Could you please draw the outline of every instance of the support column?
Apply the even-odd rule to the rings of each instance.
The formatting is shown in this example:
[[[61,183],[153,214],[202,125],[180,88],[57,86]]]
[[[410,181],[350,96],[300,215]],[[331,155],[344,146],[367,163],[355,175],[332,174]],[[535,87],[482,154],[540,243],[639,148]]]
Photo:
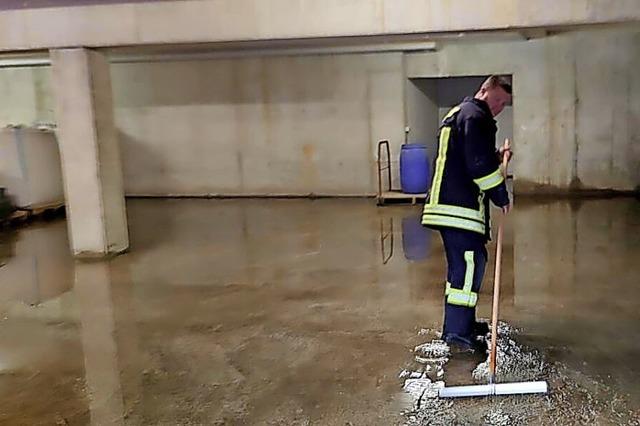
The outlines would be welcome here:
[[[120,155],[114,119],[109,63],[103,53],[83,48],[53,50],[50,52],[53,71],[56,116],[64,182],[71,247],[75,257],[100,257],[125,251],[129,245]]]

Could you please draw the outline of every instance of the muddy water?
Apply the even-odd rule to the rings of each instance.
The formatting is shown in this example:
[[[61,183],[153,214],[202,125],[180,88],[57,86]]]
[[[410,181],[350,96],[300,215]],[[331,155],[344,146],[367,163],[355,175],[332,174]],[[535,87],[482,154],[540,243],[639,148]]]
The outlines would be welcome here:
[[[266,424],[391,425],[405,421],[399,414],[406,402],[397,374],[413,362],[412,348],[421,341],[420,328],[440,328],[444,267],[440,237],[417,226],[420,208],[402,207],[376,208],[370,200],[237,200],[219,201],[190,200],[161,201],[137,200],[128,202],[132,251],[109,262],[75,263],[69,256],[65,222],[43,223],[0,238],[0,325],[0,424]],[[506,281],[502,299],[504,318],[522,330],[522,341],[578,374],[608,383],[615,395],[624,395],[630,407],[640,407],[640,395],[633,383],[640,378],[636,357],[640,350],[637,330],[640,265],[640,202],[629,199],[518,204],[507,234]],[[490,278],[481,299],[480,314],[488,315]]]

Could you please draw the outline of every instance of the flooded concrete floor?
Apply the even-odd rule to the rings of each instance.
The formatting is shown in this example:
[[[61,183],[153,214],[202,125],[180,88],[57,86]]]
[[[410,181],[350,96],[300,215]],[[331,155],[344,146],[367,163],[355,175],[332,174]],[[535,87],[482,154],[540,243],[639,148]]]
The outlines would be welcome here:
[[[38,224],[0,237],[0,315],[0,423],[13,425],[62,424],[133,424],[390,425],[402,423],[403,395],[398,375],[410,362],[420,329],[441,327],[444,263],[439,236],[418,226],[420,207],[376,207],[371,200],[129,200],[128,205],[132,251],[108,262],[76,263],[70,258],[65,221]],[[639,363],[640,202],[634,199],[538,202],[518,201],[507,234],[502,317],[521,330],[522,341],[571,371],[607,385],[634,410],[640,409]],[[489,316],[491,267],[480,302],[480,315]]]

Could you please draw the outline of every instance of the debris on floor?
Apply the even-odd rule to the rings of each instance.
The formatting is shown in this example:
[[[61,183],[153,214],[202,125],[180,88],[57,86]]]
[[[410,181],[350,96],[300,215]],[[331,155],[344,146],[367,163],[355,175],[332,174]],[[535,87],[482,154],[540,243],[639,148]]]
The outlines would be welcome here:
[[[509,426],[514,423],[510,416],[504,412],[501,408],[496,408],[498,409],[489,410],[485,416],[484,420],[486,424],[498,426]]]
[[[497,369],[496,376],[503,382],[519,382],[540,380],[544,380],[546,364],[542,358],[536,351],[526,350],[512,339],[512,336],[519,331],[503,322],[499,322],[498,329],[498,334],[500,338],[498,342],[497,357]],[[477,366],[471,375],[476,383],[487,383],[489,376],[489,358]],[[488,346],[491,347],[490,336],[487,336]]]
[[[418,335],[435,337],[430,341],[416,346],[413,351],[418,371],[413,371],[406,369],[401,372],[399,377],[404,380],[403,389],[410,397],[409,406],[404,414],[408,426],[417,426],[425,424],[440,425],[450,424],[455,418],[452,414],[451,407],[454,402],[438,399],[438,390],[446,385],[441,379],[444,375],[444,365],[449,361],[450,350],[447,344],[439,338],[439,334],[433,330],[421,329]]]
[[[450,350],[448,346],[444,341],[440,340],[433,340],[433,341],[419,345],[414,348],[414,352],[424,358],[429,359],[438,360],[442,360],[449,356]]]
[[[444,387],[444,381],[433,382],[425,376],[420,378],[412,378],[405,380],[404,389],[406,392],[410,394],[417,407],[421,406],[425,398],[436,398],[438,395],[438,389]]]
[[[629,408],[624,398],[603,383],[561,365],[548,363],[539,352],[525,347],[518,343],[517,336],[521,332],[504,322],[499,324],[498,361],[498,381],[511,381],[548,380],[551,392],[546,395],[518,395],[450,400],[437,398],[438,389],[445,386],[447,365],[451,362],[448,346],[437,338],[415,346],[416,360],[424,356],[428,363],[419,363],[415,371],[409,368],[402,371],[399,377],[403,380],[403,389],[410,397],[410,405],[403,413],[405,426],[464,424],[473,425],[480,424],[496,426],[535,424],[561,425],[594,424],[640,425],[640,414]],[[488,360],[478,365],[470,375],[469,384],[484,384],[488,375]],[[444,380],[433,381],[427,372],[439,367],[443,368]],[[420,337],[427,338],[435,333],[421,333]]]

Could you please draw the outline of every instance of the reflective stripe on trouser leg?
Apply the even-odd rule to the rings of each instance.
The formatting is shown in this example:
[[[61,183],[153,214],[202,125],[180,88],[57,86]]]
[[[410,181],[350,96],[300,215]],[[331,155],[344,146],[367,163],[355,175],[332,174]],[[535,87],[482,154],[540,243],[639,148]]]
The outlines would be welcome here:
[[[462,290],[452,287],[448,281],[445,293],[447,297],[447,303],[459,306],[472,307],[476,306],[478,297],[477,293],[472,290],[474,281],[475,266],[474,257],[474,251],[464,251],[465,267],[464,286]]]
[[[448,293],[451,293],[452,288],[462,292],[465,286],[467,276],[469,254],[465,257],[465,252],[471,251],[474,253],[473,260],[473,278],[471,292],[477,295],[480,290],[485,268],[487,254],[486,253],[484,236],[471,232],[450,228],[440,229],[447,260],[447,280],[450,284]],[[444,297],[444,313],[443,334],[460,336],[467,339],[473,339],[473,328],[476,306],[460,305],[449,303],[449,294]]]

